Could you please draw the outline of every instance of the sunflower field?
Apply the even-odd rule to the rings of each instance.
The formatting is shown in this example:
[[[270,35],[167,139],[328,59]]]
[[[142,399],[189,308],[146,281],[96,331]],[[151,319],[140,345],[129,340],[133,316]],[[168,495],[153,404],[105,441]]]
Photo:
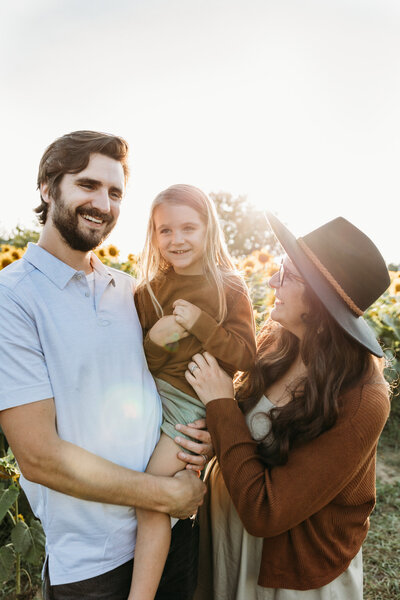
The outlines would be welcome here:
[[[16,598],[28,600],[40,598],[40,572],[44,554],[44,535],[39,522],[34,517],[19,484],[19,475],[15,460],[0,428],[0,599]],[[392,413],[380,442],[381,453],[389,452],[400,474],[400,463],[397,457],[400,444],[399,426],[400,422],[400,396],[399,392],[400,368],[400,271],[390,271],[391,283],[389,288],[366,312],[364,316],[374,330],[383,347],[387,361],[385,375],[392,387],[393,400]],[[388,530],[394,528],[393,520],[400,489],[400,476],[391,483],[378,481],[378,507],[372,516],[372,527],[365,546],[364,562],[366,599],[397,598],[396,580],[381,565],[383,547],[385,543],[388,568],[394,571],[399,568],[398,549]],[[255,321],[258,330],[269,315],[274,301],[274,291],[267,286],[268,279],[279,269],[278,260],[265,249],[253,252],[244,258],[236,259],[236,266],[243,276],[248,286],[253,305]],[[130,253],[125,260],[121,260],[118,248],[111,244],[98,248],[95,252],[102,262],[137,277],[139,268],[139,256]],[[25,249],[4,242],[0,247],[0,271],[23,256]],[[391,518],[390,525],[385,523],[387,518]]]
[[[374,330],[384,349],[387,361],[386,377],[395,387],[400,375],[400,271],[389,271],[391,280],[390,288],[365,312],[364,317]],[[274,301],[274,291],[267,286],[269,278],[279,269],[276,257],[272,256],[267,249],[256,250],[243,258],[235,259],[236,267],[243,276],[249,289],[252,301],[256,323],[258,329],[269,315]],[[96,249],[95,252],[102,262],[108,266],[118,269],[137,277],[139,270],[139,256],[135,254],[129,254],[125,260],[120,260],[120,251],[115,245],[109,244]],[[0,270],[6,267],[23,256],[26,249],[3,243],[0,247]],[[398,392],[398,388],[393,391]]]
[[[396,364],[396,360],[400,352],[400,271],[390,271],[391,283],[389,288],[366,312],[364,316],[375,331],[378,337],[383,344],[390,365],[400,373]],[[236,266],[244,278],[249,289],[253,305],[256,322],[258,329],[268,316],[273,305],[274,292],[267,285],[269,279],[279,268],[276,257],[272,256],[267,249],[257,250],[242,258],[235,259]],[[129,254],[125,260],[120,260],[120,251],[115,245],[109,244],[95,250],[96,254],[105,265],[130,273],[133,277],[138,277],[139,267],[139,255]],[[26,249],[3,243],[0,247],[0,270],[6,267],[23,256]]]
[[[387,361],[386,377],[395,387],[400,375],[400,271],[389,271],[391,280],[390,288],[365,312],[364,317],[374,330],[384,349]],[[249,289],[252,301],[256,323],[258,329],[269,315],[274,301],[274,291],[268,287],[268,280],[279,268],[276,257],[272,256],[267,249],[257,250],[242,258],[235,259],[236,267],[243,276]],[[115,245],[109,244],[96,249],[95,252],[102,262],[108,266],[118,269],[137,277],[139,270],[139,256],[135,254],[129,254],[125,260],[120,260],[120,251]],[[6,267],[23,256],[26,249],[3,243],[0,247],[0,270]]]

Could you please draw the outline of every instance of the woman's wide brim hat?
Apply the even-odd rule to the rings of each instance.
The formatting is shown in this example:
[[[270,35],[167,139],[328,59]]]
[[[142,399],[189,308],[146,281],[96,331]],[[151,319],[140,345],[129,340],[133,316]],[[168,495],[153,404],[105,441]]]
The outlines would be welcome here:
[[[344,218],[339,217],[325,224],[303,237],[297,238],[271,213],[267,212],[266,215],[272,230],[287,254],[305,280],[337,323],[349,335],[373,354],[379,357],[383,356],[382,350],[372,330],[362,316],[365,311],[390,285],[390,277],[383,258],[376,246],[366,235]]]

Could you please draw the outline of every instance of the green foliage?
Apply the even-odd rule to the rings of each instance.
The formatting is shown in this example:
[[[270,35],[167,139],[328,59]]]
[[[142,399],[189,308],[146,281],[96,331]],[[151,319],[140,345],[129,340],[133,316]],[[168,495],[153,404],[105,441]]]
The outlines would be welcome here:
[[[133,254],[129,254],[127,258],[124,262],[119,262],[119,251],[114,245],[110,244],[110,245],[101,247],[95,250],[95,253],[104,264],[108,266],[122,271],[136,278],[138,277],[139,272],[138,257]]]
[[[18,248],[25,248],[28,242],[32,242],[36,243],[39,239],[40,233],[39,231],[22,227],[18,225],[15,228],[7,238],[1,241],[4,243],[6,243]]]
[[[277,255],[279,246],[273,235],[269,230],[266,219],[262,211],[257,209],[249,202],[245,196],[240,196],[233,198],[231,194],[223,192],[218,193],[211,193],[210,196],[214,201],[220,222],[225,235],[227,246],[232,257],[242,257],[254,251],[262,248],[266,248],[270,250],[275,250]]]
[[[0,491],[0,523],[13,505],[19,496],[19,489],[17,485],[13,483],[6,489]]]
[[[388,364],[385,370],[385,377],[392,385],[394,397],[399,397],[400,363],[400,295],[394,296],[386,292],[368,309],[364,315],[367,321],[374,330],[382,345]]]
[[[21,505],[26,505],[23,493],[18,482],[19,472],[12,452],[9,448],[6,453],[0,459],[0,520],[1,526],[0,549],[0,582],[2,586],[0,590],[0,598],[10,598],[13,593],[17,598],[32,597],[35,580],[38,581],[40,576],[40,567],[44,559],[45,538],[43,530],[39,521],[33,518],[30,508],[26,506],[26,513],[25,518],[20,512]],[[4,436],[0,429],[0,436],[2,440],[2,448],[6,447]],[[33,577],[28,573],[30,569]]]
[[[41,562],[45,545],[45,538],[43,530],[38,520],[32,519],[29,526],[23,521],[18,521],[12,530],[11,535],[11,539],[16,553],[20,553],[25,560],[30,563],[37,564]]]
[[[400,544],[398,532],[400,531],[400,516],[399,512],[400,500],[400,462],[399,457],[400,437],[400,298],[387,292],[367,310],[365,317],[381,341],[388,363],[385,372],[385,377],[392,385],[392,407],[390,416],[380,439],[378,449],[378,457],[396,476],[394,480],[386,482],[377,481],[377,505],[371,516],[371,527],[363,547],[365,600],[394,600],[400,598],[400,585],[398,575],[400,568]]]
[[[272,307],[274,294],[273,290],[266,286],[266,272],[260,270],[258,271],[253,271],[246,276],[245,275],[246,284],[248,287],[250,296],[253,306],[257,331],[259,330],[264,322],[269,316]]]
[[[119,263],[115,262],[115,260],[111,260],[107,258],[103,259],[102,258],[102,262],[113,268],[120,270],[130,275],[136,279],[138,276],[138,264],[129,260],[129,259],[123,262]]]
[[[388,268],[389,271],[398,272],[400,271],[400,263],[398,264],[393,263],[389,263]]]
[[[13,548],[10,544],[0,548],[0,582],[4,582],[8,580],[12,573],[15,561],[15,553]]]

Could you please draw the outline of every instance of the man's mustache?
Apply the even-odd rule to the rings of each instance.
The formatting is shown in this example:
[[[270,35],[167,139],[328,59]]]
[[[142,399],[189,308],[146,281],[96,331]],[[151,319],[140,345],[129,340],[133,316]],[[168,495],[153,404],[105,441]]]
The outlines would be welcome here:
[[[107,223],[109,223],[113,221],[113,216],[109,213],[103,213],[98,210],[93,208],[89,208],[85,209],[84,207],[81,207],[76,211],[78,214],[90,216],[94,218],[100,219]]]

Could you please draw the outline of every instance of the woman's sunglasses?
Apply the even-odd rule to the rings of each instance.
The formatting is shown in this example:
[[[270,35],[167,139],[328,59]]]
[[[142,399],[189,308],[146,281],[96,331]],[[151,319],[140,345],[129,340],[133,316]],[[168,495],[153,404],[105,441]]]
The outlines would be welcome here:
[[[284,283],[285,279],[285,277],[289,280],[295,280],[301,283],[305,284],[305,280],[302,278],[296,275],[291,271],[285,267],[282,260],[280,265],[279,272],[279,286],[282,287]]]

